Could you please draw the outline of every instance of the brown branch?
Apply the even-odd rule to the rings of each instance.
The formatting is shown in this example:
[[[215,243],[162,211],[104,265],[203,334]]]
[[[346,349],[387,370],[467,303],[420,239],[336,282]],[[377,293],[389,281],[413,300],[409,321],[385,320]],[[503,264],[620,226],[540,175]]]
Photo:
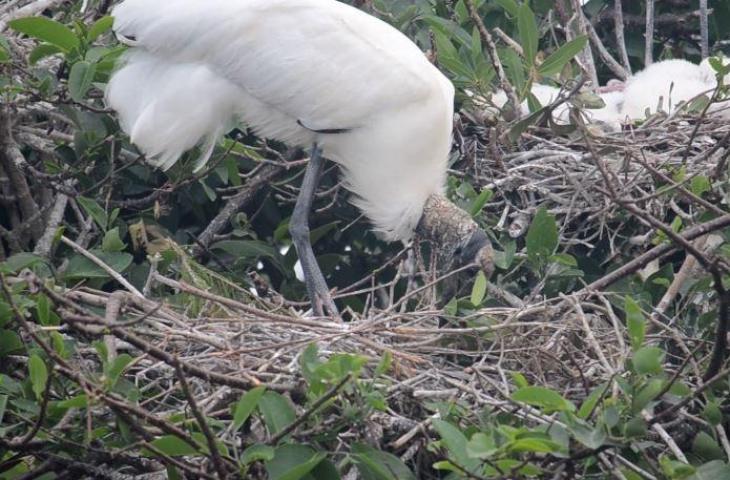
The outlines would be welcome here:
[[[468,9],[470,17],[476,26],[482,41],[486,46],[486,51],[491,64],[495,71],[500,82],[501,87],[508,97],[513,106],[518,118],[520,117],[520,102],[513,87],[507,78],[500,60],[495,42],[492,37],[481,18],[474,4],[473,0],[464,0]]]
[[[9,106],[2,106],[0,110],[0,163],[9,179],[11,187],[15,191],[17,198],[17,203],[24,221],[30,223],[30,232],[33,240],[39,239],[43,233],[39,207],[33,197],[27,181],[20,168],[26,161],[12,135],[12,116]]]
[[[644,69],[653,63],[653,43],[654,39],[655,13],[654,5],[656,0],[647,0],[646,5],[645,41],[645,46]]]
[[[627,51],[624,33],[624,17],[622,7],[622,0],[614,0],[614,26],[617,46],[623,66],[629,77],[632,73],[632,71]]]
[[[238,193],[229,199],[224,207],[209,224],[203,232],[199,235],[198,240],[200,247],[195,249],[195,256],[199,255],[203,252],[203,248],[208,248],[213,242],[216,236],[226,227],[233,216],[251,202],[259,191],[264,188],[280,174],[286,169],[282,166],[278,165],[264,165],[256,175],[247,181],[245,187]]]
[[[228,470],[225,465],[216,444],[216,440],[205,418],[200,410],[194,397],[191,391],[184,372],[183,372],[179,358],[175,357],[174,368],[184,394],[187,400],[191,410],[206,440],[218,477],[222,480],[228,478]]]
[[[707,58],[709,55],[709,39],[708,16],[708,4],[707,0],[700,0],[700,19],[701,47],[701,55],[703,59]]]

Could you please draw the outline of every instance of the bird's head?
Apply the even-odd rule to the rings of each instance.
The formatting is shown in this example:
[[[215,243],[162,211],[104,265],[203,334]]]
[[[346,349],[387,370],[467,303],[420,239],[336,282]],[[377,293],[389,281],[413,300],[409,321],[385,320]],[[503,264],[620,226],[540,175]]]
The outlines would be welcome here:
[[[417,234],[431,242],[436,251],[436,255],[439,269],[445,272],[468,266],[473,266],[483,271],[488,279],[494,270],[494,253],[489,238],[468,213],[455,205],[441,194],[433,194],[428,199],[424,207],[423,214],[416,230]]]

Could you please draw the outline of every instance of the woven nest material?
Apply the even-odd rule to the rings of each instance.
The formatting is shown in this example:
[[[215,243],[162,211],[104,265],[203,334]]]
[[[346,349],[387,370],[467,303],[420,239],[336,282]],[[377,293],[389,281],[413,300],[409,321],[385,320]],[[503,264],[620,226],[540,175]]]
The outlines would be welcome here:
[[[139,387],[162,392],[146,400],[141,408],[162,418],[184,409],[188,401],[176,392],[176,362],[185,373],[200,409],[212,417],[226,417],[242,391],[261,384],[291,397],[296,405],[306,391],[299,361],[305,347],[315,342],[323,358],[335,353],[352,353],[370,358],[372,367],[388,352],[393,358],[393,368],[378,380],[387,393],[389,409],[371,416],[365,425],[353,426],[353,435],[397,449],[405,449],[421,436],[434,412],[424,407],[429,401],[449,401],[476,412],[485,407],[523,416],[533,422],[548,424],[555,420],[523,404],[518,410],[509,393],[514,390],[511,373],[518,371],[536,384],[547,385],[579,404],[591,391],[623,370],[631,352],[627,332],[612,303],[617,298],[607,290],[588,288],[547,299],[539,295],[517,296],[514,282],[489,284],[492,305],[448,323],[449,315],[435,306],[433,285],[411,287],[409,303],[392,296],[393,280],[379,286],[380,307],[371,307],[346,322],[309,318],[271,298],[256,298],[239,289],[196,286],[153,273],[151,283],[176,293],[170,300],[147,298],[128,292],[109,293],[85,288],[49,290],[63,306],[61,313],[77,340],[108,334],[114,350],[138,357],[126,374]],[[717,119],[693,120],[674,118],[603,136],[576,133],[568,137],[554,137],[548,129],[533,128],[523,135],[521,145],[509,149],[484,139],[497,138],[474,124],[462,130],[461,148],[475,183],[496,193],[486,210],[496,221],[495,231],[514,237],[522,237],[536,208],[545,207],[557,217],[562,245],[576,245],[589,251],[603,241],[618,258],[657,248],[651,242],[657,230],[628,217],[621,204],[611,200],[610,195],[629,200],[658,219],[678,214],[688,228],[699,221],[694,202],[666,201],[666,178],[679,179],[679,186],[690,188],[697,175],[710,179],[716,198],[727,199],[726,162],[730,126]],[[670,371],[703,342],[651,317],[656,324],[650,342],[669,336],[681,347],[677,357],[666,358]],[[93,356],[80,347],[68,363],[80,370]],[[252,434],[266,440],[263,426],[254,424]],[[408,259],[400,259],[399,271],[405,275],[409,267]],[[402,457],[407,461],[417,451],[408,448]],[[314,428],[321,433],[328,430],[326,422]],[[236,444],[236,432],[229,430],[229,441]],[[701,383],[695,365],[694,380]]]

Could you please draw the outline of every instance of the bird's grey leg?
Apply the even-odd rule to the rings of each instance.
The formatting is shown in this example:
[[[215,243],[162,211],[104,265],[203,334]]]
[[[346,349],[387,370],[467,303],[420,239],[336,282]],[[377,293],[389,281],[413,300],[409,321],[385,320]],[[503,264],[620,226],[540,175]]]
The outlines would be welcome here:
[[[320,149],[315,142],[290,222],[289,230],[299,258],[301,263],[307,289],[313,309],[315,315],[323,316],[325,308],[331,316],[339,317],[339,313],[331,296],[323,275],[317,263],[310,240],[309,215],[324,163]]]

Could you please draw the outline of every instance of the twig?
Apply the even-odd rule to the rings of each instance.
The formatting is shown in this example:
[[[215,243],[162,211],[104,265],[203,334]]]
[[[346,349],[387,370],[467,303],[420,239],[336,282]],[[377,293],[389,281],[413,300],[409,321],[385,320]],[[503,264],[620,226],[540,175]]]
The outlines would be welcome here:
[[[596,89],[599,85],[595,62],[589,42],[584,48],[581,54],[583,61],[583,65],[592,84],[590,88]],[[578,32],[582,35],[588,36],[588,22],[583,12],[580,0],[570,0],[577,19]]]
[[[229,478],[228,471],[222,459],[216,443],[216,439],[211,430],[205,418],[198,407],[196,400],[191,391],[179,360],[176,356],[173,364],[180,384],[189,406],[206,440],[213,463],[219,478],[222,480]]]
[[[507,78],[500,60],[496,45],[492,37],[481,18],[474,4],[473,0],[464,0],[469,12],[470,17],[477,27],[481,40],[486,46],[488,57],[495,71],[500,82],[500,86],[508,97],[514,108],[518,118],[520,117],[520,102],[513,87]]]
[[[624,17],[622,7],[622,0],[614,0],[614,24],[617,46],[623,66],[629,77],[632,73],[632,71],[627,51],[624,33]]]
[[[95,264],[101,268],[116,281],[131,293],[140,298],[145,298],[139,290],[138,290],[121,275],[92,253],[79,245],[65,236],[61,236],[61,242],[72,248]]]
[[[653,63],[653,43],[654,39],[655,11],[654,6],[656,0],[646,0],[646,12],[645,35],[645,46],[644,69]]]
[[[708,16],[708,4],[707,0],[700,0],[700,22],[701,44],[701,57],[704,59],[709,56],[709,39]]]
[[[196,256],[204,252],[203,247],[208,248],[213,243],[215,236],[223,230],[234,215],[252,201],[260,190],[265,187],[278,175],[285,170],[283,167],[276,165],[265,165],[255,176],[247,180],[245,187],[238,193],[229,199],[224,207],[209,224],[203,232],[199,235],[198,239],[199,243],[202,247],[194,249]]]

